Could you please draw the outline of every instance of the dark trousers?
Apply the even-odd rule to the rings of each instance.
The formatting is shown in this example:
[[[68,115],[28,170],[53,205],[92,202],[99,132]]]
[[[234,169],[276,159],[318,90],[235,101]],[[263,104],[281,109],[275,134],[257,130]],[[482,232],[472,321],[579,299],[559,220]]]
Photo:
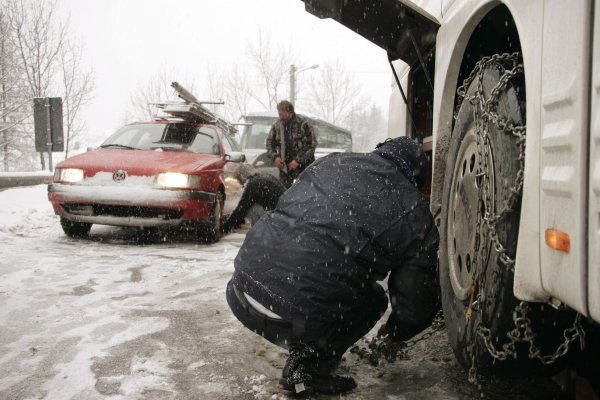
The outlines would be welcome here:
[[[259,205],[263,207],[265,211],[273,210],[276,206],[279,198],[285,190],[285,187],[273,176],[269,174],[257,174],[249,179],[244,190],[237,206],[227,220],[223,224],[222,229],[224,233],[227,233],[243,224],[249,212],[254,205]]]
[[[236,288],[230,280],[227,287],[226,295],[228,303],[233,313],[239,321],[249,329],[262,336],[267,340],[280,347],[288,349],[293,345],[302,344],[313,346],[323,357],[341,358],[342,354],[358,340],[371,330],[387,308],[387,297],[382,287],[377,284],[373,285],[372,291],[367,300],[357,305],[349,315],[343,315],[343,319],[337,319],[307,328],[305,324],[305,318],[299,316],[297,322],[270,318],[254,309],[248,302],[241,291]]]
[[[282,184],[286,189],[291,187],[294,182],[294,181],[298,176],[299,174],[296,169],[295,171],[290,171],[287,173],[282,170],[281,169],[279,173],[280,181]]]

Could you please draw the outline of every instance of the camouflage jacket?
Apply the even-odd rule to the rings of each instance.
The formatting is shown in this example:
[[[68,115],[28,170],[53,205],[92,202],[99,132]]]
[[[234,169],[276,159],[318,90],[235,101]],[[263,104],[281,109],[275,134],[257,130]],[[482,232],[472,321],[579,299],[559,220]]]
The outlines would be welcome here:
[[[286,164],[290,162],[294,159],[300,164],[299,169],[302,170],[314,161],[314,155],[317,144],[316,135],[314,129],[309,123],[307,119],[299,115],[294,114],[289,122],[285,125],[279,120],[273,124],[266,141],[266,148],[268,157],[272,160],[281,155],[280,147],[281,137],[281,130],[285,129],[286,144],[285,149],[286,154],[283,158]]]

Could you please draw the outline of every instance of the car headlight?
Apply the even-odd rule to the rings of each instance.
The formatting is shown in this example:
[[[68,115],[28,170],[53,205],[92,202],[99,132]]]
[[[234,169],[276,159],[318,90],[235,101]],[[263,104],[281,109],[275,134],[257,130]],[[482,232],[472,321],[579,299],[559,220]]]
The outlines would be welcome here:
[[[157,177],[157,181],[160,186],[168,188],[195,188],[199,186],[200,178],[199,176],[180,173],[167,172],[165,173],[160,173]]]
[[[78,182],[84,179],[85,174],[83,169],[71,168],[56,168],[54,176],[54,180],[59,182],[72,183]]]

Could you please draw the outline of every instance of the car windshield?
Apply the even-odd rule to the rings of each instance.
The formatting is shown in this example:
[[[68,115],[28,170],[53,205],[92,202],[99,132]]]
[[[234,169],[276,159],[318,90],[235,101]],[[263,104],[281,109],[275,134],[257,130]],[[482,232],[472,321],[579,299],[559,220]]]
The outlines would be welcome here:
[[[342,131],[342,130],[324,126],[320,126],[318,129],[318,143],[319,147],[337,149],[347,151],[349,152],[352,151],[352,138],[350,132]]]
[[[160,149],[164,150],[187,151],[206,154],[220,154],[218,142],[215,129],[203,126],[196,126],[182,123],[168,124],[156,123],[158,124],[134,124],[128,125],[120,129],[103,143],[100,147],[107,148],[123,148],[145,150],[151,150]]]
[[[241,139],[241,143],[242,149],[264,149],[266,145],[266,140],[269,132],[273,123],[277,121],[275,117],[272,121],[260,121],[252,122],[252,125],[246,126],[243,134]]]

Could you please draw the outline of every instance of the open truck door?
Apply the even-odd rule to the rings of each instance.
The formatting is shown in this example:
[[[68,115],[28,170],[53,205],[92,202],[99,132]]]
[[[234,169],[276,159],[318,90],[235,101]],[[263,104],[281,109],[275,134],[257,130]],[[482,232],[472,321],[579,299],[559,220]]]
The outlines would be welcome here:
[[[331,18],[387,51],[390,61],[401,59],[411,66],[418,62],[421,55],[425,54],[434,47],[436,34],[440,24],[435,18],[413,3],[408,1],[394,0],[382,0],[374,2],[355,0],[304,0],[306,11],[320,18]]]

